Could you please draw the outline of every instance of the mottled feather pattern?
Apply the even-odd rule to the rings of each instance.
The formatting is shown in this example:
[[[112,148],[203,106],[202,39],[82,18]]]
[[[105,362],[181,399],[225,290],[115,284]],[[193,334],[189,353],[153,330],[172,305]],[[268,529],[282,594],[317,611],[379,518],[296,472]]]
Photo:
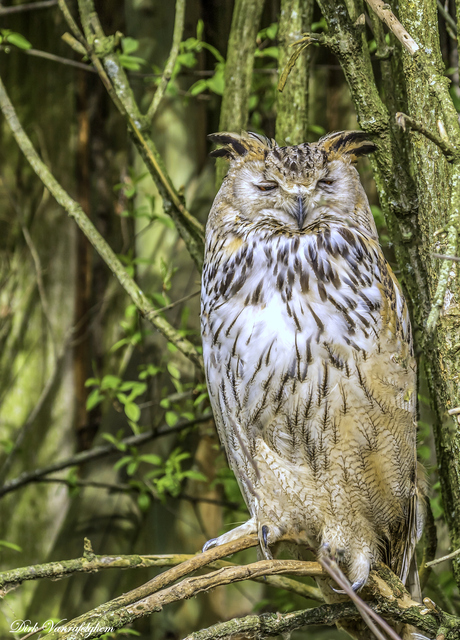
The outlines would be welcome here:
[[[399,285],[383,255],[365,195],[351,161],[371,144],[362,137],[346,133],[316,145],[282,148],[256,137],[236,137],[235,145],[224,139],[234,162],[216,200],[208,222],[202,294],[202,332],[207,381],[218,432],[252,516],[247,524],[216,539],[218,544],[250,531],[258,531],[262,547],[282,539],[302,543],[339,558],[354,586],[364,585],[373,562],[383,558],[405,581],[418,534],[412,513],[417,496],[416,427],[416,373],[408,311]],[[331,187],[353,190],[345,205]],[[259,197],[256,189],[273,192]]]

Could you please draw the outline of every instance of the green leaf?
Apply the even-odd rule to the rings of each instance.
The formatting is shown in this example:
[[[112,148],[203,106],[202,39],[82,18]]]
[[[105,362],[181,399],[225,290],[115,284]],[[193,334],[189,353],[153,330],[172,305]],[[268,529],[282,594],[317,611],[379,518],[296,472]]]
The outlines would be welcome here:
[[[224,76],[223,72],[216,72],[208,81],[208,85],[209,89],[217,95],[223,95],[225,87],[225,83]]]
[[[89,395],[86,402],[86,407],[87,411],[91,411],[94,408],[104,400],[104,396],[100,394],[99,389],[95,388]]]
[[[276,38],[278,31],[278,23],[272,23],[266,30],[266,34],[269,39],[273,40]]]
[[[197,481],[208,482],[208,478],[202,473],[197,471],[191,470],[189,470],[182,473],[183,477],[189,478]]]
[[[126,455],[128,456],[124,456],[116,462],[113,466],[114,470],[118,470],[124,466],[125,466],[131,462],[133,458],[131,455]]]
[[[139,463],[137,460],[133,460],[133,461],[129,463],[126,470],[128,475],[134,475],[139,465]]]
[[[137,404],[131,402],[127,402],[124,406],[124,410],[127,417],[134,422],[138,422],[140,418],[141,414],[141,410]]]
[[[204,27],[204,23],[202,19],[199,19],[197,23],[197,28],[196,32],[197,36],[197,39],[201,41],[203,36]]]
[[[123,452],[127,450],[127,446],[125,443],[119,442],[121,441],[112,435],[113,434],[107,433],[102,433],[102,437],[106,440],[112,444],[117,447],[117,449]]]
[[[198,95],[206,90],[208,86],[208,82],[204,79],[200,79],[190,87],[189,92],[192,96],[194,96]]]
[[[255,57],[270,57],[276,59],[280,58],[279,57],[279,48],[274,46],[270,47],[267,47],[261,50],[256,50],[255,53]]]
[[[168,371],[173,378],[180,379],[181,376],[180,372],[177,367],[173,364],[172,363],[168,363],[167,367]]]
[[[85,382],[85,387],[100,385],[100,380],[97,378],[88,378]]]
[[[146,64],[146,62],[143,58],[122,54],[118,54],[119,61],[121,65],[125,68],[129,70],[135,71],[139,71],[141,68],[141,66]],[[131,196],[126,196],[129,197]]]
[[[25,37],[20,34],[15,32],[11,32],[6,36],[6,41],[21,49],[25,50],[30,49],[32,45]]]
[[[4,540],[0,540],[0,546],[1,546],[20,552],[22,552],[22,548],[14,543],[9,542]]]
[[[146,455],[142,455],[137,458],[141,461],[157,466],[161,466],[163,463],[163,461],[161,457],[157,455],[153,454],[144,454]]]
[[[111,375],[105,375],[102,380],[101,383],[101,390],[114,390],[118,389],[121,383],[121,378],[117,376]]]
[[[167,411],[165,417],[166,422],[170,427],[174,426],[177,422],[178,421],[178,417],[176,413],[171,411]]]
[[[143,511],[147,511],[150,506],[150,496],[146,493],[141,493],[138,497],[137,501],[140,509]]]
[[[124,37],[121,42],[122,46],[123,53],[128,55],[136,51],[139,47],[139,41],[133,38],[129,37]]]

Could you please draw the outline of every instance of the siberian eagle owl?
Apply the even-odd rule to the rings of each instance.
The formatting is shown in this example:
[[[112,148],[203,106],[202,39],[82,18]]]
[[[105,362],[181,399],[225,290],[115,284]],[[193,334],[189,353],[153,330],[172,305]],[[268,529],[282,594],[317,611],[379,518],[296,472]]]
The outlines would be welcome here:
[[[207,222],[205,258],[202,283],[202,336],[207,383],[218,432],[252,517],[246,523],[205,544],[205,549],[256,532],[265,555],[270,558],[270,547],[280,539],[306,545],[337,558],[356,591],[365,584],[374,561],[384,560],[405,583],[423,522],[416,456],[416,369],[407,307],[400,287],[380,248],[374,219],[353,161],[375,148],[362,131],[332,133],[313,144],[284,147],[254,134],[219,133],[210,137],[222,146],[211,155],[229,158],[230,169],[215,200]]]

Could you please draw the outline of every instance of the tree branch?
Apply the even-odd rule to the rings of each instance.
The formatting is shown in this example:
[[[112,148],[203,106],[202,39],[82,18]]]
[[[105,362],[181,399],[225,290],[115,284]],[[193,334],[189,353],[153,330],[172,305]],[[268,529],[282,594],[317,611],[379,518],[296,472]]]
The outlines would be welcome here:
[[[0,573],[0,597],[4,597],[7,593],[21,585],[25,581],[48,578],[59,580],[77,573],[93,573],[107,569],[134,569],[156,567],[160,568],[177,566],[188,560],[192,560],[197,555],[185,554],[141,555],[124,555],[108,556],[85,552],[81,558],[24,567]],[[253,579],[274,588],[281,588],[306,598],[322,601],[322,596],[318,589],[289,578],[276,576],[253,577]],[[217,560],[205,565],[212,569],[233,568],[235,564],[227,561]],[[85,544],[88,548],[90,544],[88,540]]]
[[[175,17],[172,47],[162,76],[146,115],[149,120],[152,120],[164,95],[166,89],[172,75],[180,48],[184,28],[185,6],[185,0],[176,0]]]
[[[420,122],[401,112],[397,112],[395,118],[398,125],[405,131],[407,125],[411,128],[411,129],[420,133],[439,147],[449,162],[451,162],[458,158],[458,151],[447,141],[437,134],[429,130]]]
[[[412,56],[419,50],[419,46],[406,30],[393,13],[389,5],[381,0],[365,0],[371,8],[388,27]]]
[[[3,16],[15,13],[33,11],[39,9],[44,9],[58,5],[58,0],[41,0],[31,3],[27,3],[9,7],[0,7],[0,16]]]
[[[203,262],[204,240],[204,229],[200,222],[186,209],[183,200],[174,187],[153,141],[146,133],[150,122],[139,110],[127,77],[115,51],[117,44],[116,36],[106,37],[101,26],[92,0],[79,0],[80,15],[86,38],[80,31],[69,11],[65,0],[59,0],[59,5],[70,28],[76,39],[82,44],[95,67],[114,104],[125,119],[132,139],[139,151],[162,197],[165,212],[171,216],[195,263],[200,271]]]
[[[30,140],[24,131],[21,125],[0,77],[0,107],[21,150],[40,179],[56,200],[75,221],[99,254],[117,278],[142,315],[150,320],[153,325],[188,358],[199,368],[203,369],[202,358],[194,345],[185,338],[163,318],[157,314],[156,310],[134,280],[129,275],[111,248],[86,215],[78,203],[73,200],[56,180],[48,168],[39,157]]]
[[[74,456],[37,470],[24,473],[0,487],[0,497],[6,494],[16,490],[26,485],[37,481],[45,476],[69,467],[78,466],[106,456],[119,450],[113,443],[108,445],[96,447],[90,450],[78,453]],[[208,421],[213,418],[211,414],[207,414],[188,421],[181,421],[173,427],[162,426],[157,429],[146,432],[141,434],[128,437],[119,442],[129,447],[130,446],[140,446],[154,439],[164,436],[182,431],[187,428]]]

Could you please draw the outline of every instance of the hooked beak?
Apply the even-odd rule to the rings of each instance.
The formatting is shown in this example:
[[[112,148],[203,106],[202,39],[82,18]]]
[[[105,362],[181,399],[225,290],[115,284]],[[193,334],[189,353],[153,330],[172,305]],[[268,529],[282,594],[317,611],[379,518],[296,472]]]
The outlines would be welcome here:
[[[294,211],[294,216],[298,224],[299,230],[303,228],[307,211],[304,206],[303,199],[300,194],[297,199],[297,205]]]

